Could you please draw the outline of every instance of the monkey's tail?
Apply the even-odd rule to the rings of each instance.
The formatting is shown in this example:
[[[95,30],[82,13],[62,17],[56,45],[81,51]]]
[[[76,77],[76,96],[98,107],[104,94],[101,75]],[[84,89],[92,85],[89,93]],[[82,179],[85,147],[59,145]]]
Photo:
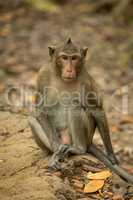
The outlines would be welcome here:
[[[132,184],[133,184],[133,175],[130,174],[126,171],[116,164],[112,164],[112,163],[102,151],[93,144],[91,144],[89,148],[89,152],[91,152],[95,157],[101,161],[108,167],[118,175],[124,180]]]

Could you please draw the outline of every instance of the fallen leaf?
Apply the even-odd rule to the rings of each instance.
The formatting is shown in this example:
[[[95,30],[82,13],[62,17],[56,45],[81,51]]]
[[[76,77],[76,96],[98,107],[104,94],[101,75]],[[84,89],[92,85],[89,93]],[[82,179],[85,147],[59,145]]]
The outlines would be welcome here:
[[[97,191],[102,188],[104,184],[104,180],[90,180],[88,184],[85,185],[84,189],[84,193],[92,193]]]
[[[7,61],[6,59],[6,64],[10,65],[8,66],[12,66],[16,65],[17,61],[17,58],[12,56],[13,57],[8,57]]]
[[[104,180],[112,175],[110,171],[109,170],[105,170],[100,172],[95,173],[89,172],[87,175],[88,180],[89,179],[92,179],[95,180],[93,179],[97,180],[104,179]]]
[[[0,93],[4,92],[5,88],[5,85],[2,83],[0,83]]]
[[[133,116],[130,116],[127,115],[123,116],[120,122],[120,124],[122,124],[131,123],[132,125],[133,121]]]
[[[31,95],[27,96],[26,100],[27,102],[36,103],[36,95]]]
[[[80,188],[76,188],[76,192],[83,193],[83,189]]]
[[[114,124],[111,128],[111,132],[114,133],[120,132],[119,131],[119,127],[115,125]]]
[[[124,200],[124,199],[123,195],[119,194],[115,194],[113,197],[113,200]]]
[[[5,27],[0,30],[0,36],[5,37],[10,34],[11,30],[11,28],[9,24],[8,23]]]
[[[75,180],[74,178],[73,183],[73,184],[75,187],[83,189],[83,182],[82,184],[79,180]]]
[[[61,172],[60,171],[56,171],[52,173],[54,174],[53,175],[60,177],[61,176]]]
[[[14,42],[10,43],[9,43],[7,48],[11,50],[13,50],[17,48],[17,47],[16,43],[12,43]]]
[[[12,13],[7,13],[7,14],[0,16],[0,21],[8,23],[6,22],[10,22],[13,16]]]

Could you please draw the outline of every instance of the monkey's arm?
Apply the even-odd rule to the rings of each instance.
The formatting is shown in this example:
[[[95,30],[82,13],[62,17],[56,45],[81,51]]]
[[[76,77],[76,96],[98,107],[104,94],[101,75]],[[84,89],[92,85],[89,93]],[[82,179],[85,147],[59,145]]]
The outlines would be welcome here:
[[[33,135],[37,143],[42,149],[43,151],[45,147],[46,148],[51,152],[52,152],[56,151],[58,147],[57,142],[58,144],[57,139],[58,138],[54,136],[54,131],[51,126],[48,119],[44,114],[41,113],[37,116],[35,116],[33,115],[29,117],[29,124],[31,128]]]
[[[96,108],[96,110],[92,111],[92,115],[94,118],[100,134],[102,138],[102,140],[106,149],[106,151],[108,155],[108,157],[113,164],[117,163],[118,165],[118,162],[115,156],[111,142],[109,127],[107,120],[106,115],[103,108],[101,106],[100,108]]]
[[[118,162],[113,151],[112,145],[111,142],[109,128],[105,112],[104,113],[103,102],[102,94],[100,90],[93,79],[89,76],[88,77],[90,83],[87,84],[82,86],[82,91],[84,88],[86,94],[88,98],[86,98],[85,103],[84,109],[86,110],[87,116],[91,115],[95,122],[96,126],[98,129],[107,152],[108,156],[108,157],[112,163],[118,163]],[[94,133],[95,132],[93,132],[90,143],[91,144]]]
[[[52,127],[50,124],[50,123],[46,116],[42,114],[41,114],[37,117],[30,116],[29,119],[29,124],[31,128],[32,132],[33,135],[36,142],[42,150],[46,150],[47,149],[51,152],[53,152],[53,155],[49,164],[49,169],[55,170],[59,170],[61,167],[60,162],[65,158],[64,153],[68,147],[67,145],[62,145],[60,142],[56,132]]]
[[[44,67],[42,67],[38,75],[37,81],[36,92],[36,105],[34,110],[29,118],[29,124],[31,128],[32,132],[36,142],[42,150],[47,149],[51,152],[53,152],[54,153],[52,159],[51,164],[49,164],[55,168],[59,168],[59,162],[61,155],[60,153],[59,155],[59,150],[61,145],[60,142],[58,135],[58,134],[50,121],[49,117],[47,114],[48,110],[47,109],[44,105],[45,98],[47,94],[46,88],[49,86],[50,73],[48,69]]]
[[[92,140],[88,143],[90,144],[88,150],[88,152],[90,152],[97,158],[101,161],[108,167],[118,175],[125,180],[133,184],[133,176],[127,172],[119,166],[114,153],[113,150],[112,146],[109,132],[109,128],[106,116],[104,111],[103,106],[101,95],[100,96],[100,100],[98,103],[93,101],[94,102],[89,102],[89,105],[92,105],[92,107],[86,107],[86,112],[88,116],[91,115],[95,122],[95,126],[97,126],[101,136],[107,152],[107,155],[104,154],[101,150],[96,147],[96,145],[92,144]],[[97,94],[97,90],[95,90],[96,92]],[[99,97],[98,94],[97,96]],[[94,135],[94,132],[93,133]]]
[[[48,92],[47,89],[50,85],[50,80],[51,74],[48,67],[47,66],[43,66],[40,70],[38,74],[36,89],[37,93],[36,94],[36,102],[35,113],[34,117],[36,118],[36,123],[33,124],[33,122],[32,122],[33,126],[34,126],[38,127],[37,129],[36,127],[37,133],[38,131],[37,135],[43,135],[39,133],[39,127],[40,126],[41,126],[42,129],[44,134],[45,134],[49,141],[50,145],[50,151],[53,152],[57,151],[59,147],[60,143],[58,135],[49,118],[49,110],[46,105],[47,93]],[[43,140],[44,146],[46,140]],[[35,122],[35,119],[34,121]]]

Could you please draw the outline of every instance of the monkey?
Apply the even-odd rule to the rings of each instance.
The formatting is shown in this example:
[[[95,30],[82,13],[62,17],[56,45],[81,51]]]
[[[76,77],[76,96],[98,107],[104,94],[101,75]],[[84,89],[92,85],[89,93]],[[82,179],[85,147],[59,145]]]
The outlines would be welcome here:
[[[81,155],[87,153],[91,153],[122,178],[128,182],[133,183],[133,176],[131,175],[119,166],[118,162],[113,150],[108,122],[104,108],[101,92],[95,81],[88,72],[86,58],[88,48],[86,47],[81,48],[77,45],[69,38],[66,42],[60,45],[49,47],[50,63],[46,66],[41,68],[38,75],[36,93],[36,102],[35,111],[29,118],[29,124],[36,142],[42,150],[47,150],[53,154],[49,166],[50,169],[55,170],[61,169],[61,162],[70,155]],[[94,133],[97,127],[106,150],[106,154],[99,149],[93,142]]]

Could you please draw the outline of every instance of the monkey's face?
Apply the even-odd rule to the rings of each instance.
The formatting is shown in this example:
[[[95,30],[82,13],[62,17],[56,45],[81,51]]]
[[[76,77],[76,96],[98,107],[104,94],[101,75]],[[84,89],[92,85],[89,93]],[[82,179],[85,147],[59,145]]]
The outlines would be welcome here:
[[[58,57],[57,58],[56,62],[57,68],[58,69],[55,69],[60,71],[60,75],[63,80],[66,81],[71,81],[75,80],[78,76],[78,74],[80,70],[81,57],[80,54],[76,53],[72,54],[62,53],[64,52],[60,53]]]
[[[56,48],[54,47],[49,47],[49,53],[53,63],[56,74],[56,75],[60,76],[61,79],[65,81],[73,81],[77,79],[81,71],[84,66],[84,63],[87,51],[88,48],[80,48],[78,47],[74,44],[73,43],[70,38],[69,38],[67,42],[62,46]]]

